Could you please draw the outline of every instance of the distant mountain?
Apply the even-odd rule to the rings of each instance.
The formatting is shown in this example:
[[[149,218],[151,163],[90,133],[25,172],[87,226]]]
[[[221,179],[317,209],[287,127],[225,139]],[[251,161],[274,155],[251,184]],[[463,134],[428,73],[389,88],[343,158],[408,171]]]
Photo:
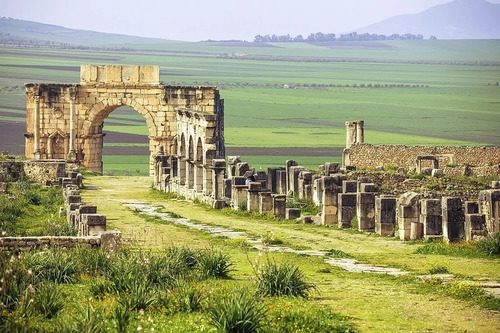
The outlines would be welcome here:
[[[389,35],[397,33],[402,34],[406,33],[421,34],[427,37],[431,36],[435,36],[441,39],[500,39],[500,4],[495,4],[482,0],[456,0],[443,5],[439,5],[417,14],[397,16],[369,26],[356,30],[359,33],[373,33]]]
[[[112,46],[128,44],[145,44],[150,43],[165,42],[166,40],[162,39],[150,38],[99,32],[84,30],[71,29],[60,26],[10,18],[2,17],[0,20],[0,39],[44,41],[59,43],[66,43],[74,45],[97,46]]]

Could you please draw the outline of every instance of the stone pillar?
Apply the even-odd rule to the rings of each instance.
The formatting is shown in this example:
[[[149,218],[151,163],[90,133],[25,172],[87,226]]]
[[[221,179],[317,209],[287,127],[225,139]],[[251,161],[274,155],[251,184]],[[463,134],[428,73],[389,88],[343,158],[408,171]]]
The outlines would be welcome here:
[[[323,192],[322,191],[321,222],[322,225],[332,225],[338,222],[338,195],[340,191],[335,181],[334,177],[329,176],[321,177]]]
[[[204,169],[203,165],[199,162],[195,162],[194,164],[193,162],[193,168],[195,172],[194,177],[194,188],[196,192],[201,193],[203,192],[203,181]]]
[[[277,170],[276,173],[276,182],[277,180],[276,187],[276,193],[279,194],[286,194],[287,190],[287,171],[285,170]]]
[[[357,193],[342,193],[338,195],[338,228],[351,228],[352,224],[352,220],[356,215],[356,207]]]
[[[365,140],[364,137],[364,121],[362,120],[360,120],[356,122],[356,144],[363,144]]]
[[[442,214],[441,199],[424,199],[420,201],[421,211],[419,221],[423,226],[423,235],[425,239],[442,238]]]
[[[299,175],[304,169],[304,167],[300,166],[291,166],[289,169],[288,178],[289,176],[288,183],[288,190],[287,195],[297,196],[298,194]]]
[[[479,196],[480,207],[479,208],[481,213],[485,215],[486,227],[488,234],[495,234],[500,232],[500,189],[494,189],[488,190],[480,191]]]
[[[264,214],[273,211],[273,200],[271,192],[260,192],[259,195],[259,210],[260,214]]]
[[[76,108],[75,104],[76,100],[76,94],[74,90],[70,88],[68,92],[70,99],[70,116],[69,123],[70,127],[69,140],[69,151],[67,157],[68,160],[72,161],[76,161],[76,149],[75,142],[76,134],[75,132],[77,127],[76,120],[77,122],[76,112]]]
[[[186,183],[186,165],[187,163],[185,158],[184,157],[180,157],[178,160],[178,172],[177,172],[179,179],[179,185],[185,185]]]
[[[228,179],[230,179],[235,176],[236,176],[236,164],[241,162],[240,156],[230,156],[228,157],[227,170],[227,175]]]
[[[342,192],[345,193],[357,193],[357,190],[358,182],[354,180],[344,180],[342,183]]]
[[[357,208],[358,230],[368,232],[375,232],[375,205],[376,185],[371,183],[363,183],[360,188],[360,192],[357,193]]]
[[[395,196],[381,195],[375,199],[375,230],[379,235],[384,236],[394,236],[396,221],[396,210],[397,204]]]
[[[301,214],[301,210],[298,208],[286,208],[285,218],[288,220],[294,220],[300,218]]]
[[[40,159],[41,157],[40,144],[40,98],[39,94],[34,96],[35,103],[34,116],[34,120],[33,122],[34,126],[33,130],[34,136],[33,141],[34,139],[33,153],[34,151],[34,159]]]
[[[357,136],[356,129],[356,122],[349,121],[345,123],[346,129],[346,147],[344,148],[348,149],[351,148],[352,145],[356,143],[356,134]]]
[[[267,189],[271,191],[273,193],[281,193],[279,192],[278,191],[278,171],[285,171],[285,176],[286,174],[286,169],[284,168],[268,168],[267,177]]]
[[[420,195],[414,192],[408,192],[403,194],[398,198],[397,203],[397,215],[399,238],[402,240],[410,240],[411,230],[411,223],[419,223],[419,218],[420,212],[419,203]]]
[[[311,172],[305,170],[299,173],[298,182],[298,197],[301,199],[309,199],[307,198],[311,196],[307,194],[309,190],[310,193],[310,187],[312,182],[313,176]],[[309,189],[307,188],[309,185]]]
[[[313,190],[313,196],[312,194],[313,201],[317,206],[321,206],[322,202],[323,188],[323,183],[321,179],[322,178],[317,178],[313,180],[313,187],[312,192]]]
[[[286,196],[284,195],[273,194],[272,196],[273,208],[273,212],[274,216],[278,219],[283,219],[285,218],[286,210]]]
[[[224,200],[224,176],[226,164],[224,159],[213,159],[212,162],[212,196],[214,200],[213,208],[221,208],[225,205]]]
[[[483,237],[487,236],[486,223],[485,215],[481,214],[465,214],[465,237],[468,242],[475,240],[475,238],[479,237]]]
[[[228,199],[231,199],[232,197],[232,184],[233,186],[232,178],[230,179],[224,179],[223,184],[224,182],[224,197]]]
[[[442,197],[442,212],[443,234],[443,239],[448,242],[452,242],[459,241],[465,238],[464,224],[465,218],[461,199],[458,197]]]
[[[247,200],[247,211],[259,211],[259,194],[262,190],[262,187],[260,182],[252,182],[248,185]]]
[[[293,166],[297,166],[297,162],[293,160],[287,160],[286,163],[286,185],[285,190],[283,194],[288,194],[288,193],[290,190],[290,183],[289,183],[291,178],[290,173],[290,168]]]

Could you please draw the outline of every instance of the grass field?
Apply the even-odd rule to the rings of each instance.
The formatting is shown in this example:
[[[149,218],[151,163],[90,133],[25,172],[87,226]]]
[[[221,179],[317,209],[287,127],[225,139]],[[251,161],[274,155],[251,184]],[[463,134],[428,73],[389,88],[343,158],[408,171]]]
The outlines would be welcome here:
[[[66,50],[0,48],[0,132],[12,131],[10,123],[21,127],[24,121],[25,106],[23,88],[24,82],[79,82],[79,64],[95,63],[157,64],[161,66],[161,80],[167,84],[207,84],[219,86],[225,102],[225,131],[226,145],[238,153],[238,147],[256,147],[262,150],[242,157],[262,167],[281,162],[292,156],[304,164],[339,159],[339,155],[326,156],[320,161],[304,153],[304,148],[325,147],[343,147],[345,141],[344,122],[350,120],[365,119],[366,141],[370,143],[449,145],[500,145],[500,41],[385,41],[381,42],[343,42],[320,44],[296,43],[273,43],[256,47],[235,43],[195,43],[169,42],[158,44],[127,45],[129,51]],[[112,134],[105,143],[107,147],[147,145],[147,131],[144,119],[134,111],[119,107],[105,122],[105,131],[143,136],[142,142],[135,136],[129,140],[111,141]],[[119,160],[123,152],[117,150],[104,159],[105,168],[111,172],[147,170],[145,166],[138,168],[146,159],[137,157],[136,150],[131,151],[134,157]],[[296,148],[295,152],[269,157],[264,148]],[[20,143],[8,147],[21,147],[24,139],[21,133],[12,133]]]

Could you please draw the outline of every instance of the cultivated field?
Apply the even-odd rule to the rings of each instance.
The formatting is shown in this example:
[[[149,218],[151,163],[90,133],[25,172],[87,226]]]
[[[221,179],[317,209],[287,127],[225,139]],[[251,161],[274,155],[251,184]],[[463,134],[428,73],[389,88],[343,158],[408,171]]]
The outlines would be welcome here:
[[[250,44],[234,43],[194,43],[170,42],[147,45],[126,45],[122,50],[73,50],[0,48],[0,148],[22,155],[24,140],[24,82],[79,82],[79,65],[85,63],[157,64],[161,66],[161,80],[167,84],[218,85],[225,102],[225,135],[228,154],[238,154],[258,168],[279,164],[292,157],[308,168],[325,161],[338,161],[345,140],[344,125],[345,120],[365,119],[367,143],[478,145],[500,145],[500,41],[386,41],[381,42],[340,42],[319,44],[295,43]],[[147,128],[141,116],[131,109],[119,108],[105,121],[105,170],[109,173],[144,174],[147,170]]]

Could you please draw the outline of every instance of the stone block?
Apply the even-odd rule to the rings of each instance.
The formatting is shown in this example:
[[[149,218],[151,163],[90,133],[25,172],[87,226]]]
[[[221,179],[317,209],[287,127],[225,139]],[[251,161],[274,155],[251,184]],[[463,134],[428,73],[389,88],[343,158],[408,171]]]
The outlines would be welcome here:
[[[352,224],[351,221],[356,215],[356,201],[357,197],[356,193],[342,193],[338,195],[339,204],[338,205],[338,228],[350,228]]]
[[[459,241],[465,238],[464,224],[465,220],[464,212],[463,212],[461,199],[458,197],[442,197],[442,212],[443,234],[443,239],[448,242],[452,242]]]
[[[262,184],[259,182],[250,182],[248,185],[248,190],[251,191],[261,191],[262,189]]]
[[[97,212],[97,206],[89,205],[83,205],[79,206],[79,213],[82,214],[96,214]]]
[[[357,191],[357,181],[349,180],[344,180],[342,183],[342,193],[356,193]]]
[[[500,232],[500,189],[495,189],[491,190],[479,191],[480,213],[485,214],[486,222],[486,226],[488,233],[492,234]]]
[[[306,224],[313,224],[314,222],[313,217],[308,215],[304,216],[303,217],[303,223]]]
[[[289,220],[294,220],[300,218],[301,214],[301,210],[297,208],[286,208],[286,219]]]
[[[465,210],[464,211],[465,214],[478,214],[479,212],[479,202],[477,201],[465,201],[464,206]]]
[[[374,193],[378,191],[377,189],[377,185],[373,183],[363,183],[361,184],[360,185],[360,191],[366,193]]]
[[[440,215],[421,215],[420,220],[420,222],[423,226],[423,230],[424,236],[437,235],[442,235],[442,216]]]
[[[381,223],[375,225],[375,232],[380,235],[383,236],[390,237],[394,236],[395,230],[395,225],[390,223]]]
[[[286,214],[286,196],[284,195],[272,195],[273,205],[273,212],[276,218],[279,219],[284,219]]]
[[[441,201],[442,200],[436,199],[424,199],[420,201],[421,210],[421,214],[424,215],[430,215],[439,216],[442,214]]]
[[[410,240],[417,240],[423,238],[424,233],[423,230],[423,225],[422,223],[414,222],[412,224],[411,222],[410,235]]]
[[[81,203],[81,196],[79,195],[69,195],[66,200],[67,204],[77,203]]]
[[[358,192],[357,195],[357,208],[358,230],[360,231],[375,232],[375,193],[366,193]]]
[[[264,214],[272,211],[273,207],[273,202],[272,197],[270,192],[260,192],[259,195],[259,210],[260,214]]]

